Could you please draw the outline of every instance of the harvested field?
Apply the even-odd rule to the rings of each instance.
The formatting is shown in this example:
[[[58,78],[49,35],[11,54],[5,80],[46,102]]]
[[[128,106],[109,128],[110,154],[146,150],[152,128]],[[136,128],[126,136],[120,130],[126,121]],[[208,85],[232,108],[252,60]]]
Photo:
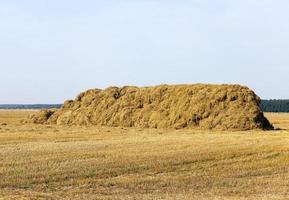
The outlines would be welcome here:
[[[32,112],[26,111],[0,111],[0,199],[143,199],[194,199],[199,200],[234,199],[250,200],[273,199],[289,199],[289,169],[289,114],[265,114],[275,127],[283,130],[269,131],[209,131],[186,129],[179,130],[169,129],[115,128],[110,128],[51,125],[20,124],[19,120],[26,118]]]
[[[162,128],[173,128],[177,129],[188,128],[207,130],[240,130],[263,129],[271,129],[273,128],[269,122],[263,115],[259,108],[260,98],[252,91],[246,87],[238,85],[214,85],[197,84],[193,85],[165,85],[141,88],[135,87],[122,87],[124,88],[111,87],[104,90],[96,89],[87,91],[78,95],[74,101],[66,101],[62,109],[54,111],[48,110],[40,112],[30,117],[27,122],[39,124],[78,125],[94,125],[114,127]]]

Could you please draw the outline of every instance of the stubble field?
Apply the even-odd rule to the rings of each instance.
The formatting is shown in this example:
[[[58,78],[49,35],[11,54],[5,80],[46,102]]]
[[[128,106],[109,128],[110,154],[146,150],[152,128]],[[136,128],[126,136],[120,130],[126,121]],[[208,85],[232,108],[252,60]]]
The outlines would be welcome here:
[[[137,129],[133,128],[115,128],[39,125],[22,125],[19,121],[35,111],[9,111],[1,110],[0,115],[0,199],[142,199],[231,199],[289,199],[289,114],[265,114],[269,119],[279,130],[271,131],[223,132],[213,131]]]

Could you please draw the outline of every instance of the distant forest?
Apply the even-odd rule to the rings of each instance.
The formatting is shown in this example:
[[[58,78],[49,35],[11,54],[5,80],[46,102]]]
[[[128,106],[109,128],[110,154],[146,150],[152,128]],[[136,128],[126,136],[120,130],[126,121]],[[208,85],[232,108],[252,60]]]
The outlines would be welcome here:
[[[289,112],[289,100],[262,100],[260,106],[262,111],[265,112]],[[30,105],[24,104],[0,104],[0,109],[44,109],[59,108],[63,105],[61,104],[28,104]]]
[[[262,111],[265,112],[289,112],[289,100],[262,100],[260,106]]]
[[[61,104],[28,104],[30,105],[26,104],[0,104],[0,109],[44,109],[59,108],[63,105]]]

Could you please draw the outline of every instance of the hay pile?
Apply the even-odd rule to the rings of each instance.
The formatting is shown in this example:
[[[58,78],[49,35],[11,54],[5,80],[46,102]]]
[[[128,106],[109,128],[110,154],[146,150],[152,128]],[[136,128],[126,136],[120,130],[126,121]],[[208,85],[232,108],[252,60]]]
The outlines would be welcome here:
[[[42,111],[35,115],[31,116],[28,122],[44,124],[73,125],[96,125],[116,127],[166,128],[174,128],[178,129],[185,128],[211,129],[218,130],[240,130],[263,129],[272,129],[273,127],[264,116],[259,107],[260,99],[255,93],[246,87],[238,85],[212,85],[197,84],[193,85],[163,85],[152,87],[145,87],[141,88],[135,87],[111,87],[104,90],[96,89],[89,90],[77,96],[75,100],[66,101],[61,109],[54,111]]]

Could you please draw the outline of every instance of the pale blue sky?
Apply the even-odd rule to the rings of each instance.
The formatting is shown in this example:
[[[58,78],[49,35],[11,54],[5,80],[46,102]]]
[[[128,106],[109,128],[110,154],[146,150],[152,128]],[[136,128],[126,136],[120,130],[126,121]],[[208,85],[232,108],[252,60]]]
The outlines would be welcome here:
[[[60,103],[69,98],[74,98],[79,92],[91,88],[104,88],[111,85],[136,85],[140,86],[167,83],[171,84],[180,83],[237,83],[248,86],[255,90],[257,94],[263,98],[289,98],[289,0],[283,0],[104,0],[0,0],[0,67],[1,71],[0,88],[0,103]]]

